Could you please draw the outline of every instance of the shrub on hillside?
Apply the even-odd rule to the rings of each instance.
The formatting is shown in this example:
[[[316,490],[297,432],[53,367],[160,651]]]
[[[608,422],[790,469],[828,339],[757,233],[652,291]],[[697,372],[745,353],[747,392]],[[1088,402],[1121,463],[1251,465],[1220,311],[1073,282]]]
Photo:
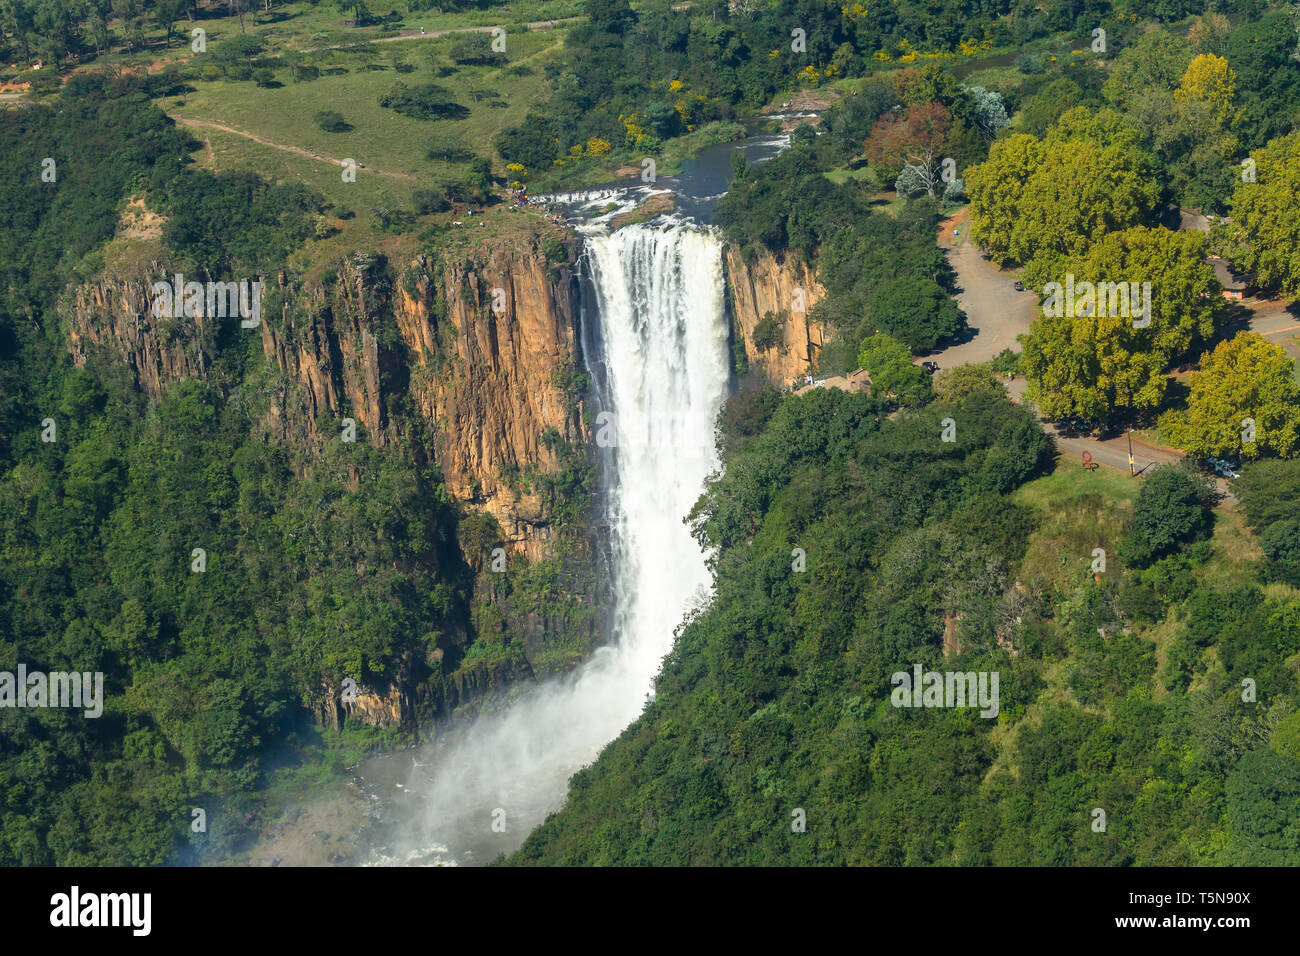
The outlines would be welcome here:
[[[314,116],[314,121],[321,130],[328,132],[346,132],[354,128],[345,121],[340,113],[333,111],[319,111]]]
[[[1208,537],[1213,527],[1212,505],[1217,495],[1209,479],[1185,462],[1178,465],[1161,467],[1144,480],[1136,501],[1130,529],[1121,546],[1121,555],[1128,563],[1143,566],[1188,544]]]

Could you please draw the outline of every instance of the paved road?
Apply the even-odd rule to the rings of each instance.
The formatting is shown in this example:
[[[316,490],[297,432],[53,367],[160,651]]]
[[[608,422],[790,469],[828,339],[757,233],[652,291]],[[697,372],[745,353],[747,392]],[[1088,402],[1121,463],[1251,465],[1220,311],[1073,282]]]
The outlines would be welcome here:
[[[1129,471],[1130,436],[1123,434],[1103,441],[1094,437],[1077,435],[1052,422],[1041,420],[1045,431],[1052,436],[1059,454],[1066,463],[1081,467],[1085,465],[1084,453],[1090,457],[1086,461],[1114,468],[1122,472]],[[1181,450],[1152,444],[1132,437],[1133,471],[1141,478],[1157,466],[1174,463],[1185,456]],[[1006,383],[1012,401],[1020,402],[1027,384],[1023,377],[1016,377]],[[1215,477],[1213,482],[1225,501],[1235,501],[1230,480]]]
[[[1282,346],[1294,360],[1300,361],[1300,317],[1290,309],[1292,304],[1282,300],[1247,300],[1242,303],[1251,313],[1249,328],[1261,335],[1269,341]]]
[[[1083,467],[1085,452],[1091,456],[1089,460],[1123,471],[1129,471],[1129,438],[1125,434],[1105,441],[1094,438],[1066,435],[1056,423],[1043,422],[1044,429],[1052,435],[1063,461]],[[1133,469],[1140,478],[1157,466],[1177,462],[1185,456],[1181,450],[1152,445],[1133,437],[1131,446],[1134,462]],[[1214,476],[1215,486],[1225,501],[1235,501],[1231,481]]]
[[[1055,423],[1043,421],[1044,429],[1051,435],[1064,458],[1083,467],[1083,452],[1090,453],[1090,460],[1124,471],[1129,470],[1128,455],[1128,435],[1122,435],[1103,441],[1094,437],[1075,435]],[[1132,442],[1135,471],[1142,475],[1157,465],[1176,462],[1183,457],[1183,453],[1177,449],[1154,445],[1135,438]],[[1008,392],[1013,401],[1021,402],[1027,383],[1026,379],[1019,376],[1006,382]]]
[[[924,358],[937,362],[941,368],[988,361],[1007,348],[1020,352],[1017,335],[1028,332],[1036,312],[1039,298],[1033,293],[1015,291],[1015,276],[1001,270],[984,256],[969,236],[969,212],[964,209],[942,224],[938,240],[957,274],[960,291],[956,298],[976,335],[968,341],[950,346]],[[959,231],[954,239],[954,229]]]
[[[1043,427],[1053,436],[1059,451],[1067,462],[1072,461],[1082,467],[1085,453],[1090,455],[1089,461],[1097,462],[1126,472],[1129,468],[1127,436],[1120,436],[1106,441],[1084,436],[1068,436],[1055,423],[1045,422]],[[1145,474],[1155,466],[1177,462],[1183,457],[1183,453],[1175,449],[1161,448],[1133,439],[1132,444],[1135,471],[1140,475]]]

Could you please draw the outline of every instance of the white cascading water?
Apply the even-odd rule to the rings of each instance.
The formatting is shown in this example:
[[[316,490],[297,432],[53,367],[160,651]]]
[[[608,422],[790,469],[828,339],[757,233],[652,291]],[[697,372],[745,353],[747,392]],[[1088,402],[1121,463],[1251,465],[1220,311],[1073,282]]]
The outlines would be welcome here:
[[[707,230],[674,226],[635,225],[587,240],[604,336],[610,398],[615,418],[617,477],[613,516],[617,605],[615,625],[619,651],[631,680],[647,690],[663,656],[671,650],[673,635],[693,597],[707,595],[712,583],[699,547],[682,521],[702,492],[705,480],[719,465],[714,440],[716,418],[727,393],[729,371],[720,242]]]
[[[545,683],[510,704],[443,735],[418,756],[405,793],[419,808],[399,851],[385,855],[384,862],[436,863],[481,862],[518,847],[531,829],[563,804],[570,775],[589,762],[642,711],[664,655],[671,650],[675,631],[692,604],[707,599],[712,584],[702,552],[683,521],[719,462],[714,447],[714,422],[727,393],[729,370],[720,243],[711,232],[690,223],[633,224],[610,233],[600,226],[587,227],[586,242],[604,347],[607,379],[605,437],[614,441],[615,481],[609,497],[615,598],[612,641],[570,676]]]

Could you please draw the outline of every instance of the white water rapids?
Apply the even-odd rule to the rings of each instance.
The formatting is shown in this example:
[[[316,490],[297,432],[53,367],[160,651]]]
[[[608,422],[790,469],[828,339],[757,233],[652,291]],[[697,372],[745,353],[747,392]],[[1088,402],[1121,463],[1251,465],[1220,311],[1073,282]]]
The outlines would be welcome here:
[[[710,232],[692,224],[661,221],[657,224],[634,224],[613,232],[596,225],[587,227],[585,240],[604,353],[606,385],[601,404],[614,416],[597,427],[598,440],[613,441],[613,477],[609,500],[615,602],[612,639],[574,673],[539,685],[503,707],[450,730],[416,752],[409,782],[395,785],[406,795],[397,811],[403,833],[374,862],[419,863],[480,863],[517,848],[531,829],[563,804],[570,775],[589,762],[642,712],[664,655],[670,651],[675,631],[692,604],[706,599],[712,585],[702,553],[683,521],[718,464],[713,437],[716,417],[727,393],[729,370],[720,241]]]

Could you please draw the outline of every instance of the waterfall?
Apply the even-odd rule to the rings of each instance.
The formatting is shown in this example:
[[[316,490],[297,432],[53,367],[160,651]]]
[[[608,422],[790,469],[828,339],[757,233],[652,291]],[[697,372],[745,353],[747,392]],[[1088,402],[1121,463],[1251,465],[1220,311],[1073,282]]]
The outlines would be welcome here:
[[[720,242],[710,231],[686,222],[664,221],[631,225],[612,233],[596,225],[586,228],[587,259],[603,354],[586,359],[600,365],[596,442],[608,453],[609,509],[615,597],[612,639],[572,674],[540,684],[504,707],[447,732],[419,753],[406,792],[416,811],[397,854],[384,862],[483,862],[518,847],[531,829],[563,804],[570,775],[590,761],[643,711],[663,656],[671,650],[675,631],[692,604],[707,599],[711,583],[702,552],[683,521],[718,462],[714,446],[714,423],[728,389],[729,369]]]
[[[632,681],[647,685],[672,644],[673,634],[689,602],[712,585],[698,546],[682,521],[698,497],[709,474],[719,466],[714,445],[714,424],[727,390],[729,371],[720,244],[710,232],[676,226],[632,225],[611,234],[589,237],[588,248],[605,348],[606,403],[614,415],[606,425],[613,448],[615,480],[611,502],[616,594],[615,629],[619,648]]]

